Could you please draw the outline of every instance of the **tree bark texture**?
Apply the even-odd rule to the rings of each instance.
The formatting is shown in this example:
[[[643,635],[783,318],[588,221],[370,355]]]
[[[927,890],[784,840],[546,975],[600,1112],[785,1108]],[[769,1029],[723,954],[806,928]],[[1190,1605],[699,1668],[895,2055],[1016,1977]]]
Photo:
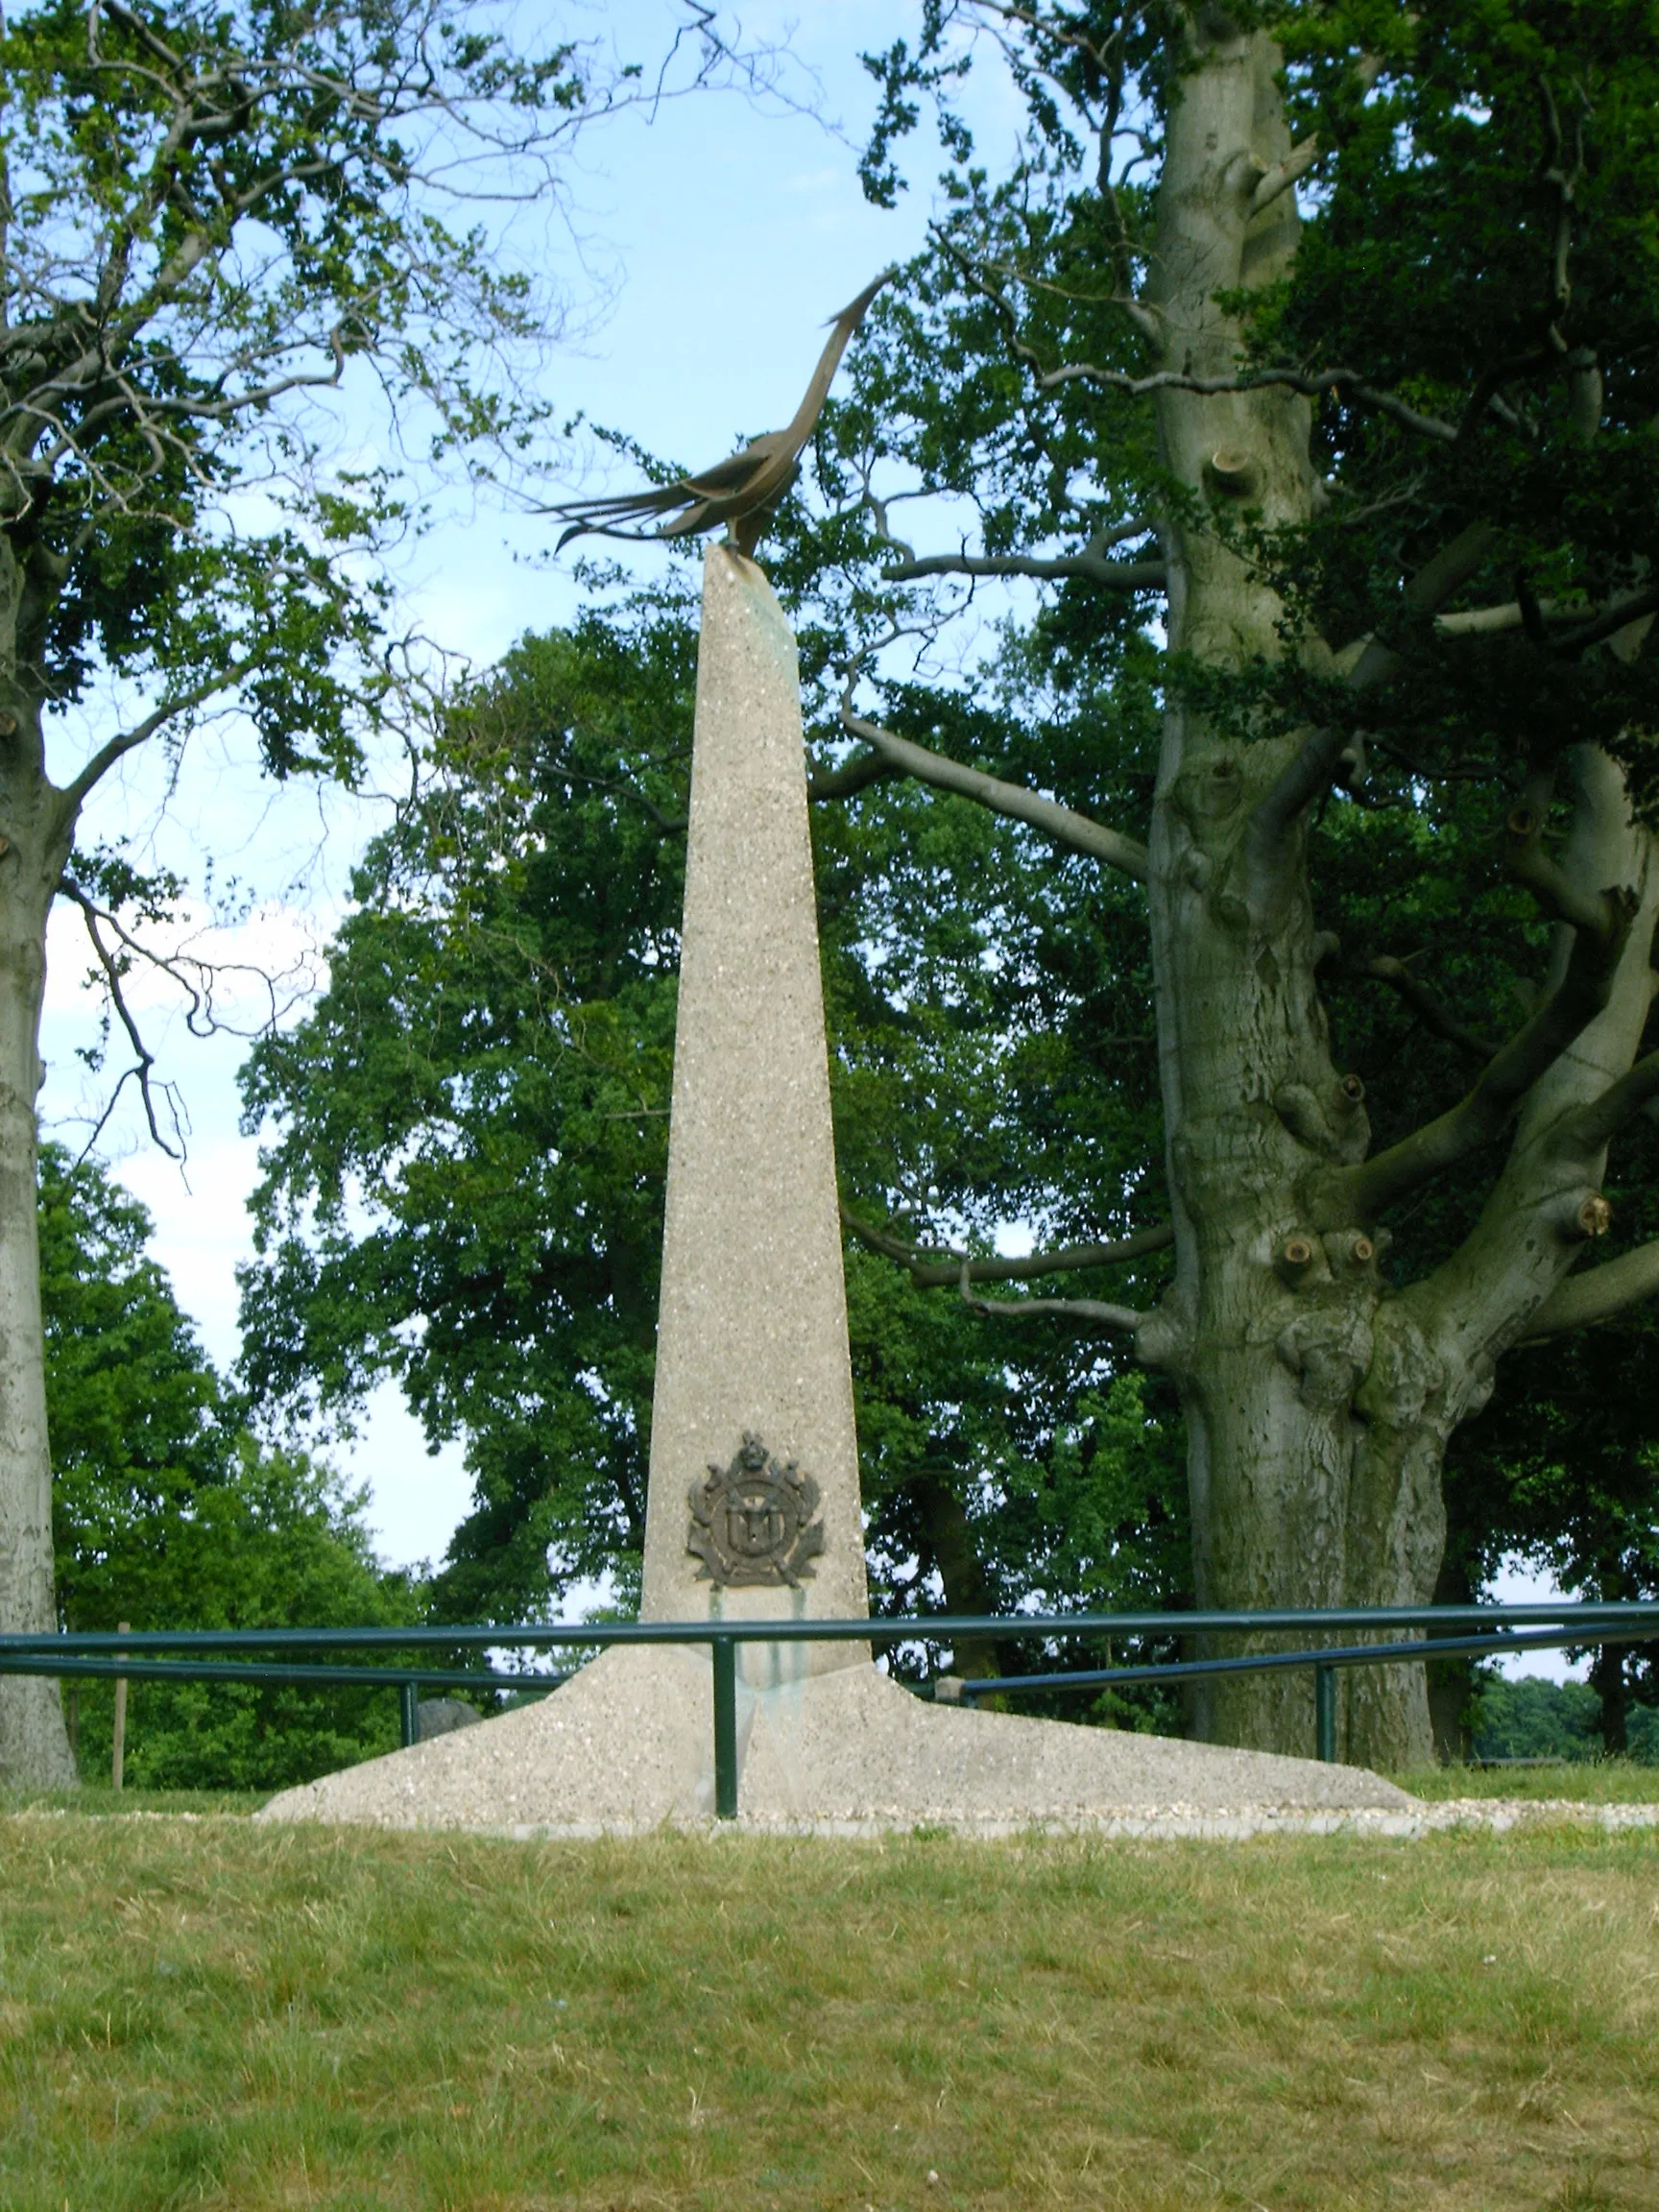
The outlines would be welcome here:
[[[0,1632],[47,1633],[56,1629],[50,1455],[46,1414],[37,1227],[37,1133],[36,1102],[43,1071],[38,1053],[47,915],[68,854],[74,809],[44,775],[40,692],[31,682],[34,641],[51,602],[8,539],[0,536]],[[40,1677],[0,1676],[0,1779],[36,1789],[72,1787],[77,1780],[57,1683]]]
[[[1316,978],[1319,943],[1306,852],[1308,813],[1338,763],[1300,776],[1313,732],[1262,738],[1197,710],[1171,687],[1150,842],[1149,900],[1178,1277],[1169,1300],[1139,1332],[1142,1356],[1171,1367],[1186,1403],[1198,1604],[1208,1607],[1427,1604],[1432,1598],[1444,1544],[1441,1466],[1450,1432],[1489,1395],[1494,1362],[1573,1262],[1575,1210],[1597,1189],[1605,1145],[1573,1135],[1575,1116],[1630,1067],[1647,1013],[1655,882],[1650,837],[1633,827],[1617,769],[1586,747],[1569,757],[1575,823],[1560,866],[1591,902],[1620,886],[1628,934],[1610,937],[1591,989],[1601,1007],[1522,1094],[1512,1150],[1473,1238],[1430,1278],[1395,1293],[1378,1267],[1386,1205],[1417,1171],[1415,1157],[1372,1164],[1361,1087],[1334,1064]],[[1170,119],[1147,301],[1160,327],[1161,368],[1199,377],[1236,377],[1243,360],[1240,324],[1216,299],[1273,281],[1295,252],[1298,218],[1291,190],[1251,212],[1258,180],[1290,154],[1271,42],[1202,10],[1188,19],[1189,65]],[[1281,602],[1232,543],[1228,523],[1245,512],[1271,528],[1306,522],[1314,493],[1308,401],[1281,388],[1206,395],[1166,387],[1158,397],[1163,460],[1191,498],[1164,522],[1171,651],[1230,671],[1282,656]],[[1340,1754],[1383,1768],[1428,1764],[1432,1743],[1423,1668],[1341,1671]],[[1311,1673],[1286,1671],[1229,1680],[1199,1699],[1197,1724],[1214,1739],[1312,1754],[1314,1723]],[[1561,925],[1552,984],[1564,984],[1579,930]]]
[[[984,1617],[997,1613],[997,1602],[979,1552],[972,1524],[954,1489],[938,1475],[927,1472],[910,1484],[921,1521],[923,1536],[940,1576],[948,1613]],[[962,1638],[952,1649],[952,1672],[970,1680],[1018,1671],[1018,1646],[986,1639]]]

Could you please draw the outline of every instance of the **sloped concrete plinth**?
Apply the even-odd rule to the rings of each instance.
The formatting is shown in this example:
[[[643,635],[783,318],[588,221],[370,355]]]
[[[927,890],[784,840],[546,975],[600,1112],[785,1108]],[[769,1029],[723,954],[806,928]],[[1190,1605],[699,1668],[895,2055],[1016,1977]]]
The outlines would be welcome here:
[[[741,1817],[758,1826],[881,1830],[932,1822],[970,1832],[1003,1832],[1031,1825],[1115,1828],[1135,1817],[1413,1810],[1415,1800],[1367,1770],[1052,1721],[926,1705],[869,1666],[854,1666],[757,1693],[738,1685]],[[688,1648],[615,1647],[540,1703],[280,1793],[259,1818],[539,1833],[631,1832],[712,1817],[711,1671],[707,1657]]]

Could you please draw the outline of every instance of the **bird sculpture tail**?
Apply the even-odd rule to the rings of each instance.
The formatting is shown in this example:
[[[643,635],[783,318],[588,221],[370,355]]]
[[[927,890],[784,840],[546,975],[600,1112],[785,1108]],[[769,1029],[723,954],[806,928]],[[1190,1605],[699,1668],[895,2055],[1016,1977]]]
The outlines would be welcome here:
[[[634,537],[639,534],[627,526],[643,523],[656,517],[671,514],[685,503],[685,488],[678,484],[650,492],[589,500],[563,503],[547,511],[569,520],[557,542],[556,552],[580,534],[599,534]]]

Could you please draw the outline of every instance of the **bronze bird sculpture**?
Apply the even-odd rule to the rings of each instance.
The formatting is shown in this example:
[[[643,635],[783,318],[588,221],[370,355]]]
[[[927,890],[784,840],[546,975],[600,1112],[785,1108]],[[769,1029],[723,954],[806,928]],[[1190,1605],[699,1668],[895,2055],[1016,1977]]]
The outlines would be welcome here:
[[[648,536],[666,539],[694,535],[727,524],[731,542],[745,555],[752,555],[770,513],[795,480],[798,460],[816,424],[841,356],[876,296],[897,272],[885,271],[833,319],[829,339],[806,392],[791,421],[782,429],[762,435],[715,467],[659,488],[612,497],[561,503],[544,511],[570,519],[555,549],[560,551],[573,538],[588,533],[637,539],[643,534],[624,526],[657,516],[672,517]]]

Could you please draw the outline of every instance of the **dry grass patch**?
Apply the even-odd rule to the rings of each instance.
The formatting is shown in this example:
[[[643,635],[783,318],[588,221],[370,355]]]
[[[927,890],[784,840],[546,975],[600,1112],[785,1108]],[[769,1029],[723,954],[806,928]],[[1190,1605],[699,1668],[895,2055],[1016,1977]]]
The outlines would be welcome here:
[[[1226,1845],[818,1841],[666,1836],[641,1843],[536,1845],[201,1822],[21,1816],[0,1821],[0,2202],[15,2212],[135,2212],[135,2207],[707,2208],[1094,2207],[1451,2208],[1650,2208],[1659,2151],[1659,1843],[1575,1828],[1387,1844],[1331,1838]]]

